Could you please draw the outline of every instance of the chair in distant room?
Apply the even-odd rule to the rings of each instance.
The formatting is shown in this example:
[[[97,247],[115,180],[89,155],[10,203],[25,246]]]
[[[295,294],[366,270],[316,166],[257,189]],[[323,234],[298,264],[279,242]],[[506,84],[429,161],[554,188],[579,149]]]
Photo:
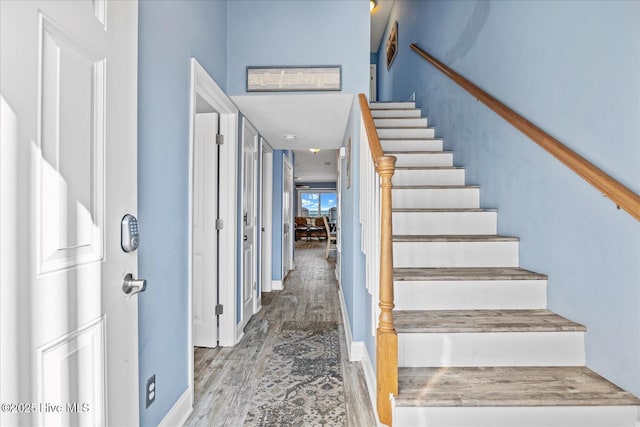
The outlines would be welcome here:
[[[295,231],[295,239],[296,241],[304,238],[309,239],[309,229],[306,218],[302,217],[294,217]]]
[[[310,236],[319,240],[321,239],[325,239],[327,236],[322,217],[318,217],[314,218],[309,218],[308,221],[309,226]]]
[[[307,217],[309,216],[309,212],[307,208],[301,208],[301,213],[303,217]]]
[[[335,223],[337,220],[337,207],[331,207],[328,212],[328,219],[329,223]]]
[[[333,249],[337,249],[337,236],[336,232],[332,232],[331,233],[327,217],[322,217],[327,235],[327,244],[325,252],[325,258],[328,258],[330,250]]]
[[[333,207],[329,209],[328,214],[328,219],[330,230],[335,231],[337,220],[337,207]]]

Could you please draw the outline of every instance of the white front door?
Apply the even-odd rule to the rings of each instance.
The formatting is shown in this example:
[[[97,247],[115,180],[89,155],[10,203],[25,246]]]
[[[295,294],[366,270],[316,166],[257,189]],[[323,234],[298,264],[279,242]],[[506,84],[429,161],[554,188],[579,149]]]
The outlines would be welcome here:
[[[218,148],[216,141],[216,136],[218,132],[218,113],[200,113],[195,116],[193,163],[193,254],[192,258],[193,284],[193,345],[200,347],[217,347],[218,331],[216,309],[218,303],[217,252],[218,240],[216,222],[218,211]]]
[[[258,134],[256,130],[247,120],[243,118],[243,131],[242,192],[242,228],[243,232],[242,281],[242,321],[245,326],[254,311],[254,301],[257,289],[256,222],[257,155],[258,141]]]
[[[123,293],[123,278],[128,274],[137,276],[137,252],[124,252],[121,246],[121,220],[125,214],[137,214],[137,1],[109,2],[98,0],[54,1],[4,1],[0,2],[1,55],[0,90],[2,97],[2,146],[15,147],[15,196],[2,192],[3,211],[13,206],[18,213],[13,224],[18,234],[13,280],[2,281],[16,305],[16,321],[6,325],[3,312],[2,333],[14,341],[10,347],[0,344],[3,357],[10,353],[13,367],[2,363],[2,383],[20,381],[14,395],[2,395],[3,402],[30,403],[24,414],[2,412],[0,425],[137,425],[139,420],[138,369],[138,295]],[[3,267],[13,261],[2,252]],[[15,132],[5,133],[5,126],[10,126]],[[144,224],[140,225],[142,241],[144,237]]]

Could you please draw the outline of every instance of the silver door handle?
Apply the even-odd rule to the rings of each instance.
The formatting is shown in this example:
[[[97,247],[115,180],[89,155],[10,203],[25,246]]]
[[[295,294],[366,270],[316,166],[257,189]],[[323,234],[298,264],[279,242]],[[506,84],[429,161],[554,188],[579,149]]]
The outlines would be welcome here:
[[[243,241],[247,241],[248,240],[248,236],[246,235],[244,235],[243,240]]]
[[[123,280],[123,284],[122,288],[124,293],[130,298],[134,295],[146,290],[146,279],[135,279],[131,273],[128,273]]]

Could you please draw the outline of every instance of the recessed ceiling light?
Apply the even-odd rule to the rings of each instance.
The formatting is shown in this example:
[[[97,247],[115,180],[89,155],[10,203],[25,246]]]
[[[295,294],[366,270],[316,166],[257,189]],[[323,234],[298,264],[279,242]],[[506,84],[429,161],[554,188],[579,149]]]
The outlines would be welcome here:
[[[320,150],[319,148],[312,148],[308,150],[314,154],[316,154],[321,151]]]
[[[289,134],[291,135],[286,135],[284,136],[285,140],[292,142],[293,141],[296,139],[296,135]]]

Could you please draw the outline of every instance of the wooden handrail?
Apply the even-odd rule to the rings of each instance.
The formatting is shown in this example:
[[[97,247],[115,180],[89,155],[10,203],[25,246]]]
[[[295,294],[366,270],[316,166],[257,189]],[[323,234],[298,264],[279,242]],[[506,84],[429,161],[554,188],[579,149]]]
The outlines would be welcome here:
[[[381,211],[380,228],[381,232],[380,263],[379,306],[381,311],[376,336],[376,391],[377,409],[379,420],[384,424],[391,426],[392,422],[392,412],[390,394],[398,395],[398,344],[397,333],[394,326],[393,312],[394,304],[392,234],[392,198],[391,194],[392,186],[391,182],[395,169],[396,157],[384,155],[365,94],[359,94],[360,104],[371,153],[377,172],[381,178]]]
[[[440,71],[523,133],[606,196],[640,222],[640,196],[607,174],[596,166],[544,131],[459,74],[419,47],[414,43],[411,48]]]

